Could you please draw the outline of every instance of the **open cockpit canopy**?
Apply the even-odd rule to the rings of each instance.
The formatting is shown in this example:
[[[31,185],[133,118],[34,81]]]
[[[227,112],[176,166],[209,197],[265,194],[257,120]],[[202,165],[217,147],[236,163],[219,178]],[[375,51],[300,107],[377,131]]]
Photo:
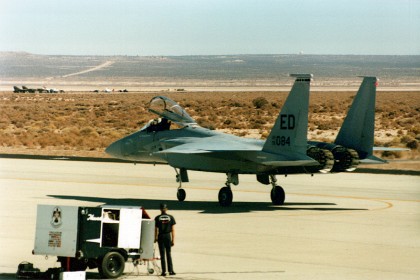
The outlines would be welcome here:
[[[182,127],[190,125],[196,125],[195,120],[189,116],[187,112],[177,103],[169,98],[162,96],[157,96],[152,98],[149,104],[148,110],[156,114],[162,118],[164,118],[176,123]]]

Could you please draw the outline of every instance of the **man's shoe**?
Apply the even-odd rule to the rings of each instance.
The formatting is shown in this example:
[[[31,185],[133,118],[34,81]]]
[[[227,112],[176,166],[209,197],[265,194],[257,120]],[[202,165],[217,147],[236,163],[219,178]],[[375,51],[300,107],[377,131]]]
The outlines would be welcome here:
[[[176,275],[176,273],[172,271],[173,272],[168,273],[171,275]]]
[[[161,275],[162,276],[166,276],[166,272],[162,272]]]

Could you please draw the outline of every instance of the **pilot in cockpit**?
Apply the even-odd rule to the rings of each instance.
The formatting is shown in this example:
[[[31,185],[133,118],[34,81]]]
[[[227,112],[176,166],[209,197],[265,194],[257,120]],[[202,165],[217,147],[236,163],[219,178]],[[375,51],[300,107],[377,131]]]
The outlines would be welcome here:
[[[148,126],[147,128],[147,132],[151,132],[156,131],[154,132],[169,130],[171,125],[171,123],[168,119],[164,118],[160,118],[158,119],[154,119],[150,121]]]

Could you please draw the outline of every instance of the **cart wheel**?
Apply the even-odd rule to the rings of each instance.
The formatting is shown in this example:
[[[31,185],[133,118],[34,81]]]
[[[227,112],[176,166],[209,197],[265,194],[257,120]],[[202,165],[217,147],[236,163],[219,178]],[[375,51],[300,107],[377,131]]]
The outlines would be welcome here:
[[[117,252],[108,252],[104,257],[99,268],[99,271],[103,277],[108,278],[117,278],[123,274],[125,266],[125,260],[123,256],[119,253]]]
[[[153,274],[154,273],[154,269],[150,268],[149,270],[148,268],[148,272],[149,274]]]

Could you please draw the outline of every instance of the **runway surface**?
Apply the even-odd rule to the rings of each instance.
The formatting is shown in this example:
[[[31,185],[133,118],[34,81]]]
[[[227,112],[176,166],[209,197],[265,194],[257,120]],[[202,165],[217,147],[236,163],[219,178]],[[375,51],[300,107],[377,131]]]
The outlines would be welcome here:
[[[152,216],[158,215],[160,202],[167,201],[170,213],[176,217],[176,243],[173,249],[174,267],[177,274],[173,279],[409,279],[420,279],[420,176],[347,173],[311,176],[307,175],[278,176],[278,182],[286,190],[286,202],[284,206],[272,206],[269,197],[270,187],[259,184],[254,176],[242,175],[238,186],[233,186],[234,202],[233,207],[221,208],[217,202],[217,194],[226,179],[224,174],[190,172],[190,183],[184,184],[187,194],[187,201],[180,203],[176,199],[175,171],[167,166],[137,165],[121,163],[75,162],[62,160],[42,160],[0,159],[0,279],[14,279],[18,264],[23,261],[29,261],[42,270],[58,266],[54,257],[31,256],[34,243],[36,208],[37,204],[96,206],[100,204],[125,205],[143,205]],[[127,262],[124,279],[143,279],[146,274],[145,266],[136,267]],[[97,270],[88,272],[88,278],[98,278]],[[161,277],[150,276],[146,279],[156,279]]]

